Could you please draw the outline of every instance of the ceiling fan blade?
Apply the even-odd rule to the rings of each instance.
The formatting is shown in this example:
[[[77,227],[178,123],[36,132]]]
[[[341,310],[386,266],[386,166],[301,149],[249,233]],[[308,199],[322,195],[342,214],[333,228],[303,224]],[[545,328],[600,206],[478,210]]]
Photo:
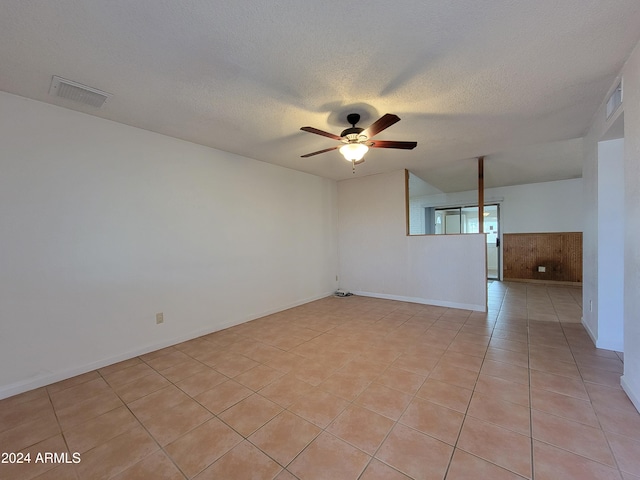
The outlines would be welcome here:
[[[318,151],[307,154],[301,156],[301,158],[306,158],[319,154],[334,150],[339,148],[341,146],[334,146],[336,147],[332,147]]]
[[[331,138],[339,141],[343,138],[341,137],[331,133],[314,128],[314,127],[307,126],[305,127],[301,127],[301,130]]]
[[[367,145],[373,148],[384,148],[407,149],[412,149],[417,146],[417,142],[399,141],[375,140],[367,143]]]
[[[371,138],[382,131],[401,120],[397,115],[387,113],[362,132],[365,135],[369,138]]]
[[[361,159],[361,160],[356,161],[355,160],[354,165],[358,165],[364,163],[365,161],[365,159]]]

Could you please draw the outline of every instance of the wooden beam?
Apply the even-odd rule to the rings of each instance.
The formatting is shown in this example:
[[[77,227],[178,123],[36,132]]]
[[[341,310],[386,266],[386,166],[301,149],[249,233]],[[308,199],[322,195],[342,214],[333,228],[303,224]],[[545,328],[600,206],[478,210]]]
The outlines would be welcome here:
[[[480,156],[478,159],[478,205],[479,227],[479,233],[484,233],[484,156]]]
[[[410,196],[409,187],[409,171],[405,168],[405,205],[406,227],[406,236],[410,235],[410,209],[409,194]]]

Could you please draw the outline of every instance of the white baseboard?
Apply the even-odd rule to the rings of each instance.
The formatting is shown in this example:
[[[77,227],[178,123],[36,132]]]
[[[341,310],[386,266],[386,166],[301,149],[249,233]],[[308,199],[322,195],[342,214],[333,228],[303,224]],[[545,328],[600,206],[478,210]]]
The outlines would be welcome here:
[[[144,346],[79,366],[61,371],[48,373],[6,385],[0,386],[0,400],[6,398],[70,378],[154,351],[174,345],[259,318],[276,313],[317,300],[331,296],[334,292],[328,292],[323,294],[305,299],[273,309],[269,310],[240,319],[217,325],[214,327],[192,332],[161,342]]]
[[[624,343],[622,340],[618,341],[612,341],[608,339],[599,339],[594,333],[589,326],[585,321],[583,316],[581,323],[589,335],[595,346],[600,349],[609,350],[617,352],[624,352]]]
[[[621,386],[635,407],[638,412],[640,412],[640,392],[635,392],[626,380],[625,375],[621,376]]]
[[[597,343],[597,337],[591,329],[587,322],[586,323],[583,316],[581,323],[584,328],[590,337],[594,345],[594,347]]]
[[[352,291],[353,294],[362,296],[385,299],[414,303],[437,306],[460,309],[477,311],[482,312],[486,312],[486,305],[467,304],[454,302],[450,302],[438,300],[427,299],[416,297],[409,297],[368,292],[356,291]]]

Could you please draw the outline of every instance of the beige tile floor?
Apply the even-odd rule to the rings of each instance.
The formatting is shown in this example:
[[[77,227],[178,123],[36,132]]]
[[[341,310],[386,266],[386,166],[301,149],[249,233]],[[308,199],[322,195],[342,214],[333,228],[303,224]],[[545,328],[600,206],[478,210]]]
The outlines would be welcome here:
[[[0,401],[0,450],[7,452],[59,452],[80,453],[80,464],[0,464],[0,478],[5,479],[279,479],[383,480],[408,479],[640,479],[640,417],[619,386],[623,355],[595,348],[580,323],[580,288],[493,282],[489,287],[489,314],[361,297],[327,298],[110,366],[68,380]]]

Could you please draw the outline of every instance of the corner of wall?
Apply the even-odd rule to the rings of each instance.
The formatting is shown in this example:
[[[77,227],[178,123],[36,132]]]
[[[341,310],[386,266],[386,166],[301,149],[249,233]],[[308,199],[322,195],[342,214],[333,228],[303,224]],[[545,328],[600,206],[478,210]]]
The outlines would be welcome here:
[[[621,378],[621,386],[638,412],[640,412],[640,386],[636,388],[632,386],[627,375],[623,375]]]

